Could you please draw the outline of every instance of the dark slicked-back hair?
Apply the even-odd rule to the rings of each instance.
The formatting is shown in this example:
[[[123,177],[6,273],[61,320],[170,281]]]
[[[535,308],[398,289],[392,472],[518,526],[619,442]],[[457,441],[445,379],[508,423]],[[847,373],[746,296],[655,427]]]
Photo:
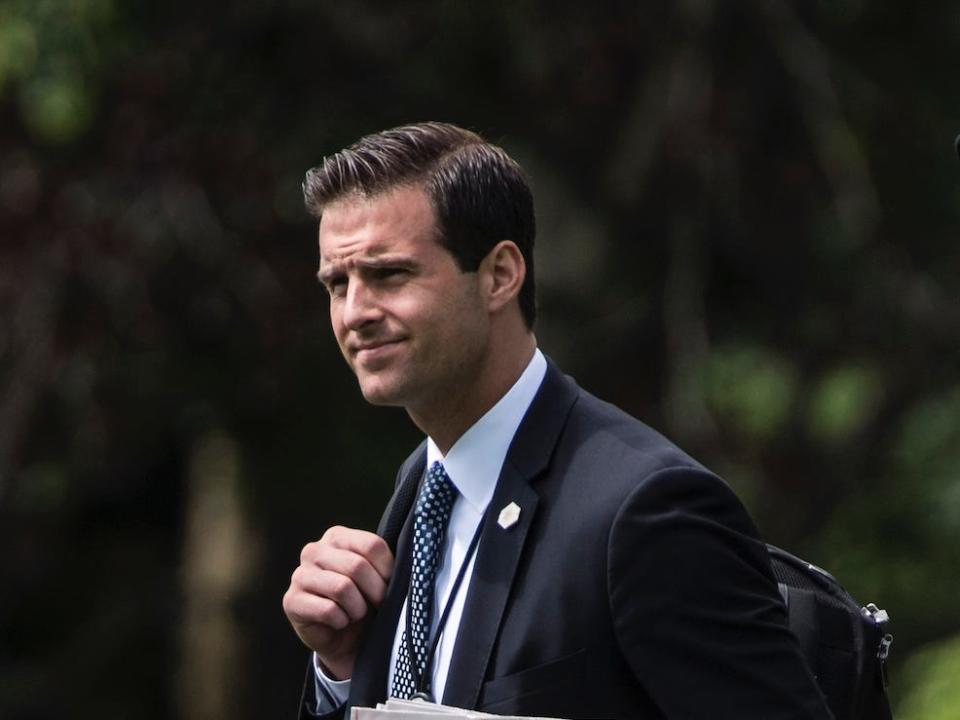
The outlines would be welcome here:
[[[463,272],[475,272],[482,260],[498,242],[509,239],[517,245],[526,263],[526,276],[517,299],[527,328],[532,329],[536,318],[535,285],[533,256],[535,224],[532,195],[521,167],[500,148],[488,142],[474,132],[447,123],[427,122],[396,128],[365,136],[349,147],[325,159],[321,165],[307,172],[303,187],[306,208],[319,220],[326,205],[353,194],[369,198],[402,185],[421,186],[430,198],[436,214],[441,244],[448,249]]]

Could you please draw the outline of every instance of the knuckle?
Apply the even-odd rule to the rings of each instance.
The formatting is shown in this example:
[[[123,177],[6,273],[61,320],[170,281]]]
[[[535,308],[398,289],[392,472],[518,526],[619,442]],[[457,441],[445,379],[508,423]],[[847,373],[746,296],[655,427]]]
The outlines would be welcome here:
[[[378,536],[374,536],[371,544],[370,557],[375,559],[378,562],[389,562],[392,558],[392,552],[384,539]]]
[[[343,526],[335,525],[330,527],[326,530],[321,538],[320,542],[334,542],[341,537],[346,529]]]
[[[379,536],[373,533],[366,533],[363,537],[363,543],[366,551],[372,553],[379,552],[383,546],[385,548],[385,541]]]
[[[333,598],[344,598],[349,592],[354,583],[348,578],[341,575],[337,575],[330,580],[330,593]]]
[[[291,590],[288,590],[283,597],[282,606],[285,614],[292,619],[297,619],[301,617],[302,613],[301,605],[298,601],[298,594]]]
[[[300,559],[301,563],[309,562],[314,554],[317,543],[312,542],[305,545],[302,549],[300,555]]]
[[[335,628],[341,628],[344,624],[344,620],[342,612],[335,603],[329,601],[322,604],[318,609],[316,613],[316,620],[324,625]]]
[[[290,588],[299,587],[302,583],[302,575],[303,573],[302,566],[298,566],[291,574],[290,581]]]
[[[364,558],[358,555],[351,555],[345,562],[345,569],[350,576],[355,578],[361,575],[366,564]]]

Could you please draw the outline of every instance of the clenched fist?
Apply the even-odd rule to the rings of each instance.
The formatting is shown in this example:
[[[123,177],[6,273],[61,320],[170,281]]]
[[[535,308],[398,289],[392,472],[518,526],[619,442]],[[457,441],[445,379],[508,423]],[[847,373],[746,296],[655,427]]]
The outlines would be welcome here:
[[[366,531],[336,526],[328,529],[319,541],[306,544],[301,553],[300,564],[292,574],[291,583],[283,599],[283,608],[293,628],[304,643],[315,652],[327,671],[339,680],[351,677],[360,636],[371,608],[376,608],[382,602],[394,563],[393,555],[385,541],[381,537]]]

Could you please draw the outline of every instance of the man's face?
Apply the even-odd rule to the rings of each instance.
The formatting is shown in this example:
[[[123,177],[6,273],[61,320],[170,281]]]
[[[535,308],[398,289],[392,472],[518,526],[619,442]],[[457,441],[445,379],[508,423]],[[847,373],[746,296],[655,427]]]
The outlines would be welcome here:
[[[482,299],[476,273],[462,273],[452,255],[437,241],[435,211],[423,189],[404,185],[370,198],[349,196],[324,208],[319,230],[320,266],[318,276],[329,292],[332,328],[345,358],[356,375],[364,397],[373,404],[401,405],[414,412],[430,411],[469,389],[482,364],[489,334],[489,317]]]

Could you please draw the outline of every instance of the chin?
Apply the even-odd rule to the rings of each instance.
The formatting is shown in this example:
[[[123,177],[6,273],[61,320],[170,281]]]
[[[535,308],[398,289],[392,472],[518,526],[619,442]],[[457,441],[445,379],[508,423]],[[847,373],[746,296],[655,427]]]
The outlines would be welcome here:
[[[403,404],[387,395],[373,394],[363,393],[365,401],[372,405],[387,407],[400,406]]]
[[[402,405],[402,394],[395,388],[376,382],[366,382],[360,381],[360,390],[365,400],[372,405],[389,406],[397,406]]]

